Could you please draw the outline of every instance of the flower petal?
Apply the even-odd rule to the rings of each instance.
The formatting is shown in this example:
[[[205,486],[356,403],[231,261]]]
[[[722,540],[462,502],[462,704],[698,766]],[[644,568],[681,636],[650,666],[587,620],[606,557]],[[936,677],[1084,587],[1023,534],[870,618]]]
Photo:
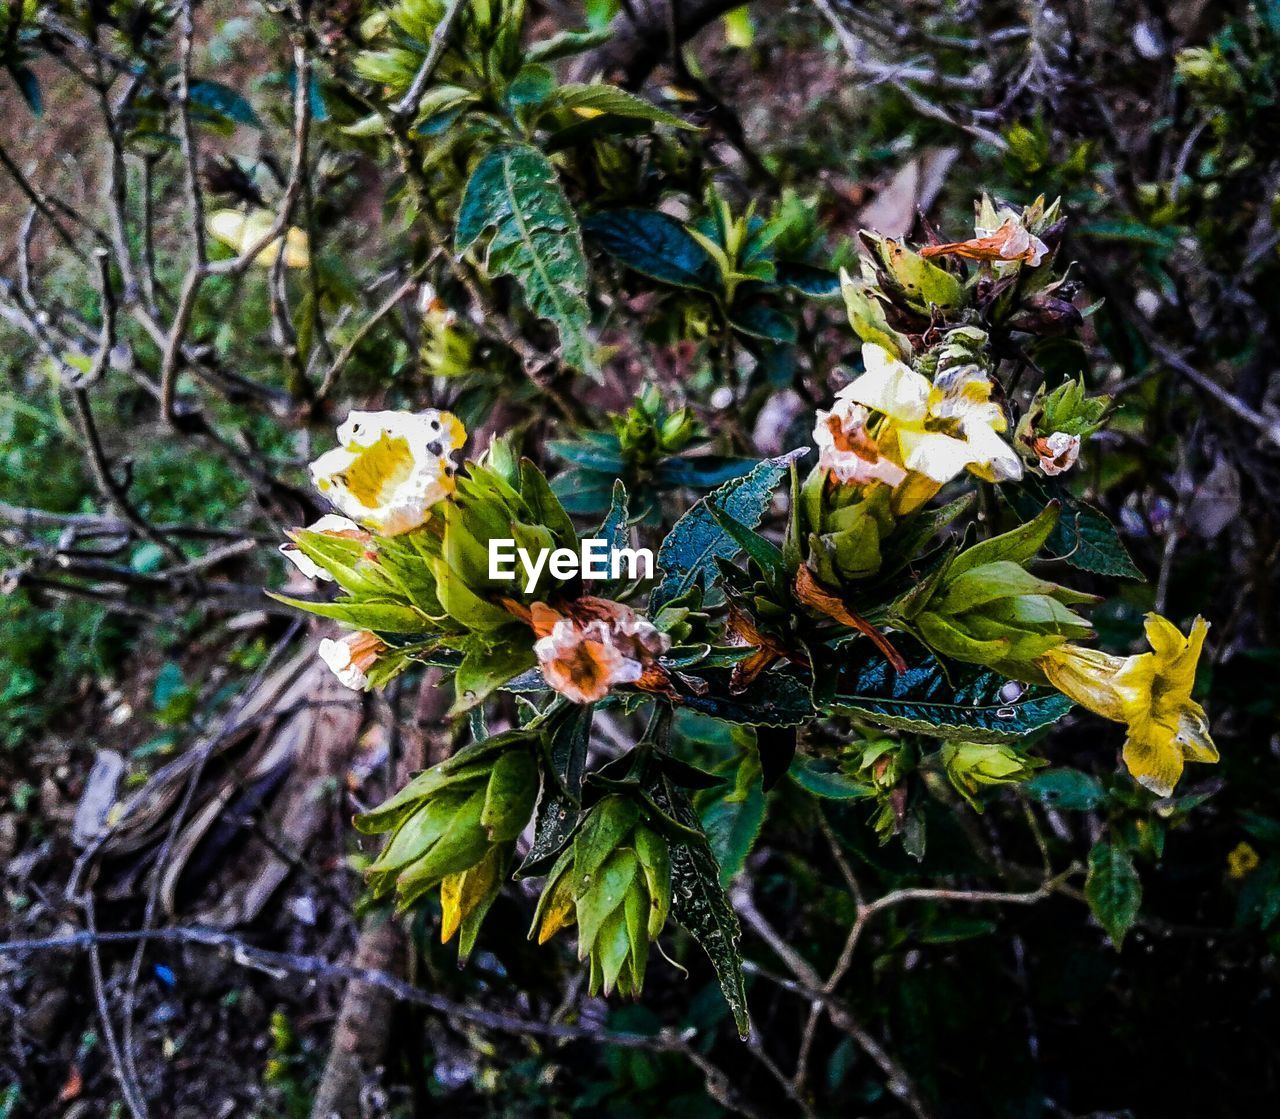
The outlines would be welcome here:
[[[857,403],[882,413],[902,423],[917,424],[922,422],[927,414],[930,389],[930,383],[924,376],[912,370],[883,347],[874,343],[864,343],[862,353],[866,371],[838,393],[838,400]]]

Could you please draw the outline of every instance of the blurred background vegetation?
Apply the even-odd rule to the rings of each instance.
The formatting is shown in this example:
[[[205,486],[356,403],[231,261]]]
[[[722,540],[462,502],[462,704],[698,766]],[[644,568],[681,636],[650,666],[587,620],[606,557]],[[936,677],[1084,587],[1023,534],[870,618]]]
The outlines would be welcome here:
[[[1090,305],[1085,347],[1043,357],[1116,398],[1117,417],[1093,443],[1077,486],[1115,521],[1146,581],[1078,586],[1112,595],[1095,614],[1105,647],[1127,652],[1148,609],[1213,621],[1203,692],[1222,757],[1160,815],[1125,793],[1098,723],[1077,716],[1055,731],[1051,757],[1067,778],[989,797],[980,817],[932,803],[924,861],[877,840],[867,809],[741,778],[717,843],[746,868],[737,886],[757,1036],[738,1043],[708,965],[680,939],[668,948],[689,975],[656,960],[639,1003],[584,999],[575,962],[528,946],[529,898],[501,897],[465,973],[435,941],[431,906],[410,927],[411,951],[354,908],[361,891],[347,819],[410,760],[448,747],[430,688],[407,682],[362,705],[343,695],[309,713],[299,704],[298,624],[257,591],[286,578],[269,542],[313,513],[303,467],[350,406],[451,406],[479,436],[512,427],[591,514],[592,464],[581,431],[631,407],[641,383],[658,388],[615,433],[633,486],[654,508],[699,480],[662,473],[659,464],[693,437],[662,422],[683,407],[718,454],[768,454],[801,444],[852,342],[840,312],[778,296],[787,336],[713,330],[704,307],[630,283],[596,253],[607,361],[599,384],[563,368],[533,368],[494,316],[455,317],[418,283],[438,262],[431,215],[415,203],[393,149],[362,131],[364,83],[352,66],[375,4],[66,3],[0,7],[0,375],[0,856],[4,939],[46,937],[155,919],[223,923],[260,949],[388,968],[452,1004],[583,1026],[570,1040],[532,1035],[369,991],[359,1007],[334,982],[313,983],[186,944],[159,944],[136,963],[133,945],[80,953],[0,954],[0,1116],[127,1115],[119,1063],[162,1116],[308,1116],[319,1092],[343,1092],[340,1115],[626,1115],[1257,1116],[1280,1100],[1276,957],[1280,927],[1280,741],[1277,717],[1280,440],[1280,3],[836,1],[747,5],[530,2],[529,39],[613,23],[614,35],[588,59],[705,129],[595,163],[602,180],[568,182],[573,204],[680,193],[691,217],[708,191],[770,219],[776,255],[830,269],[853,259],[856,229],[964,238],[981,191],[1019,203],[1060,195],[1070,220],[1064,254]],[[125,313],[102,370],[88,368],[103,324],[103,291],[77,215],[154,266],[139,301],[165,317],[178,301],[189,259],[184,165],[159,92],[130,74],[174,75],[188,18],[200,110],[194,142],[209,204],[278,200],[290,182],[300,42],[309,58],[310,135],[302,198],[313,266],[287,278],[268,268],[210,277],[193,304],[178,408],[167,422],[150,377],[166,363],[164,340]],[[838,989],[840,1024],[787,987],[787,949],[829,975],[857,915],[840,868],[849,864],[880,893],[937,880],[1028,889],[1015,868],[1085,849],[1107,829],[1128,835],[1142,883],[1142,914],[1118,951],[1071,890],[1027,906],[901,905],[874,916]],[[95,800],[152,788],[149,818],[106,852],[95,852]],[[721,723],[689,717],[679,729],[691,761],[736,771],[747,745]],[[248,689],[265,697],[248,715],[232,703]],[[111,226],[116,187],[125,200],[123,233]],[[192,795],[200,830],[173,813]],[[174,532],[150,539],[134,519]]]

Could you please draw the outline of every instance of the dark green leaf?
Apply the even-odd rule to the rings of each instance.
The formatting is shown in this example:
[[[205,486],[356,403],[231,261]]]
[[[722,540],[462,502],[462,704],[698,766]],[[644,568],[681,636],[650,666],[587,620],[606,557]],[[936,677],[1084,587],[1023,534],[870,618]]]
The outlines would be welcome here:
[[[190,101],[197,106],[236,123],[258,128],[262,128],[262,122],[247,99],[236,90],[220,82],[209,80],[202,80],[191,83],[189,93]]]
[[[814,795],[825,799],[846,800],[865,799],[874,796],[873,790],[865,783],[856,781],[842,773],[831,760],[799,757],[791,767],[790,775],[797,785]]]
[[[717,557],[729,559],[738,552],[739,546],[718,522],[707,506],[712,503],[746,528],[758,526],[772,498],[773,490],[791,462],[807,452],[802,449],[760,463],[747,474],[728,482],[699,501],[677,522],[660,547],[657,561],[664,578],[651,594],[649,606],[651,614],[695,586],[702,585],[708,603],[718,601],[719,595],[710,593],[718,572]]]
[[[1104,800],[1105,792],[1100,782],[1093,776],[1072,768],[1059,768],[1045,771],[1034,776],[1025,787],[1030,794],[1045,804],[1060,809],[1085,811],[1096,807]]]
[[[574,111],[585,111],[583,115],[601,114],[618,117],[637,119],[683,129],[694,129],[695,126],[639,97],[615,86],[603,83],[582,84],[569,83],[559,87],[550,103],[559,108]]]
[[[24,65],[15,65],[10,67],[10,74],[33,115],[39,117],[43,115],[43,103],[41,87],[38,77],[30,68]]]
[[[755,303],[740,307],[735,306],[729,317],[731,326],[735,329],[750,336],[778,343],[794,343],[797,338],[797,330],[795,322],[786,314],[774,307],[764,303]]]
[[[559,722],[548,737],[546,754],[543,760],[541,790],[530,851],[515,874],[518,879],[544,873],[564,846],[579,821],[583,778],[594,709],[592,705],[573,707],[565,719]]]
[[[1144,576],[1134,563],[1112,524],[1103,513],[1074,496],[1060,483],[1028,476],[1019,486],[1007,485],[1002,490],[1018,515],[1027,521],[1035,516],[1051,501],[1056,500],[1061,504],[1061,515],[1045,546],[1045,554],[1051,558],[1058,558],[1079,569],[1097,574],[1144,580]]]
[[[700,943],[715,968],[724,995],[733,1013],[740,1036],[747,1037],[750,1027],[741,957],[738,948],[740,929],[736,916],[720,883],[719,867],[707,839],[670,838],[670,851],[672,887],[672,917]],[[652,791],[653,798],[660,808],[685,827],[701,833],[700,824],[686,795],[664,778]]]
[[[661,212],[630,208],[595,213],[584,221],[584,230],[589,238],[616,259],[631,269],[663,283],[712,292],[718,289],[718,271],[710,255],[687,231],[679,221]]]
[[[748,472],[758,463],[755,459],[728,456],[706,455],[693,457],[671,457],[659,463],[654,473],[655,484],[663,487],[686,486],[697,488],[712,488]]]
[[[1105,841],[1096,844],[1090,852],[1084,893],[1092,913],[1108,934],[1117,950],[1121,947],[1125,936],[1135,921],[1141,905],[1142,886],[1129,852],[1117,844]]]
[[[767,800],[759,779],[753,779],[745,790],[731,786],[716,790],[714,795],[703,795],[698,798],[702,826],[720,869],[720,884],[727,887],[737,873],[741,871],[759,836],[766,815]]]
[[[776,281],[780,286],[788,287],[812,297],[823,297],[839,295],[841,288],[839,275],[828,270],[797,262],[779,262],[777,266]]]
[[[839,649],[838,659],[826,653],[826,663],[839,659],[838,669],[818,674],[814,687],[814,704],[825,712],[865,716],[878,724],[933,736],[979,742],[1014,741],[1063,717],[1073,704],[1064,695],[1047,689],[1012,685],[1014,696],[1005,691],[1011,682],[996,673],[950,662],[945,667],[931,651],[897,632],[891,638],[907,663],[907,671],[898,674],[875,648],[861,638]],[[815,663],[824,664],[824,651],[815,654]]]
[[[559,333],[564,363],[594,376],[598,374],[588,333],[590,314],[587,302],[587,268],[578,222],[559,184],[554,167],[540,151],[526,144],[497,147],[479,162],[468,181],[459,211],[455,245],[458,252],[466,252],[488,229],[492,231],[484,264],[490,275],[511,275],[519,282],[532,313],[553,323]]]
[[[809,691],[804,682],[790,672],[778,670],[763,673],[741,694],[732,694],[729,689],[729,671],[722,669],[700,669],[698,675],[708,686],[703,695],[690,694],[682,696],[682,706],[691,710],[742,725],[793,727],[809,721],[814,713]]]
[[[620,451],[594,443],[581,441],[553,440],[547,442],[547,449],[553,454],[575,465],[610,474],[615,477],[623,471],[625,463]]]

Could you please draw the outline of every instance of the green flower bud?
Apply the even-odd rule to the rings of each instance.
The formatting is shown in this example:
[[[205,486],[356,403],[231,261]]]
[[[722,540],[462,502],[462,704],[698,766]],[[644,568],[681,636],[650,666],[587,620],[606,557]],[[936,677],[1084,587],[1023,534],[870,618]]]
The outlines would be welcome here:
[[[1092,634],[1089,623],[1069,607],[1097,601],[1095,597],[1037,578],[1024,568],[1033,559],[1057,521],[1058,507],[1051,505],[1032,521],[1011,532],[980,543],[945,562],[932,576],[894,605],[897,618],[937,652],[960,661],[984,665],[1013,678],[1029,682],[1043,682],[1043,676],[1033,661],[1051,648]]]
[[[894,303],[919,314],[929,315],[931,307],[936,306],[944,311],[957,311],[964,302],[964,286],[956,276],[895,241],[864,230],[859,236],[872,255],[875,265],[875,275],[881,289]]]
[[[624,795],[610,794],[593,807],[550,872],[529,934],[543,944],[562,928],[577,924],[579,959],[589,960],[591,993],[638,994],[642,988],[649,947],[664,927],[672,900],[667,839],[646,823],[645,813],[637,803]]]
[[[517,838],[532,814],[539,787],[538,765],[534,751],[535,737],[528,732],[514,731],[468,746],[449,759],[421,773],[387,802],[355,819],[357,829],[368,834],[390,834],[390,839],[366,872],[374,897],[395,893],[400,911],[409,908],[430,890],[440,885],[444,910],[442,941],[448,941],[461,927],[463,956],[468,955],[481,919],[496,896]]]
[[[1047,764],[1046,760],[1027,756],[1008,744],[951,742],[944,744],[940,752],[940,758],[948,778],[957,791],[978,811],[983,810],[975,795],[984,787],[1018,783],[1028,780],[1037,769]]]

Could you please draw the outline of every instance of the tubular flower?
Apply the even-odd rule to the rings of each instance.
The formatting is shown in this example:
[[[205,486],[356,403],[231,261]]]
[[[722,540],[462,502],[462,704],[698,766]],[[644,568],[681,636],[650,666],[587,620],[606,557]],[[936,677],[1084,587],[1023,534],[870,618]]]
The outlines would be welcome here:
[[[656,661],[670,646],[670,638],[629,607],[607,599],[585,596],[559,610],[544,603],[534,603],[530,609],[531,623],[539,639],[533,648],[547,684],[574,702],[587,705],[603,698],[614,685],[665,681],[665,674]]]
[[[368,674],[380,656],[389,647],[375,634],[368,631],[356,631],[336,640],[327,638],[321,640],[318,650],[319,656],[345,686],[354,690],[366,690],[371,686]]]
[[[977,364],[961,364],[941,373],[933,384],[876,343],[864,343],[862,351],[866,372],[840,391],[839,401],[859,404],[887,416],[903,466],[939,485],[966,469],[988,481],[1016,480],[1022,476],[1021,460],[1000,435],[1008,426],[1000,406],[992,400],[993,383]]]
[[[864,485],[877,480],[894,488],[906,478],[906,472],[900,465],[881,455],[875,441],[867,432],[866,425],[869,414],[867,408],[846,398],[838,398],[830,411],[817,410],[813,437],[819,450],[818,468],[829,472],[841,484]]]
[[[1081,445],[1081,436],[1056,431],[1046,437],[1037,437],[1032,444],[1042,470],[1046,475],[1053,476],[1066,472],[1074,465],[1078,458]]]
[[[1107,719],[1127,724],[1128,735],[1122,752],[1127,769],[1138,782],[1161,797],[1171,795],[1187,761],[1213,763],[1220,757],[1211,737],[1205,712],[1191,697],[1196,667],[1209,623],[1197,616],[1187,637],[1164,617],[1152,613],[1146,616],[1146,633],[1152,652],[1123,658],[1067,643],[1049,651],[1035,661],[1052,685],[1076,702]]]
[[[353,411],[337,432],[340,445],[311,463],[311,477],[317,488],[344,514],[373,531],[392,536],[411,531],[427,521],[431,507],[454,492],[456,467],[451,456],[464,444],[467,432],[452,413],[429,410],[419,413]]]
[[[372,537],[349,518],[335,514],[325,514],[305,529],[308,532],[365,542],[371,541]],[[317,564],[291,540],[279,546],[280,553],[307,577],[328,582],[334,582],[333,575]]]
[[[1008,263],[1015,261],[1037,266],[1049,248],[1025,227],[1020,216],[1003,208],[998,216],[1004,219],[997,228],[979,226],[975,228],[976,237],[967,241],[923,247],[919,254],[926,258],[943,255],[953,255],[976,261]]]

